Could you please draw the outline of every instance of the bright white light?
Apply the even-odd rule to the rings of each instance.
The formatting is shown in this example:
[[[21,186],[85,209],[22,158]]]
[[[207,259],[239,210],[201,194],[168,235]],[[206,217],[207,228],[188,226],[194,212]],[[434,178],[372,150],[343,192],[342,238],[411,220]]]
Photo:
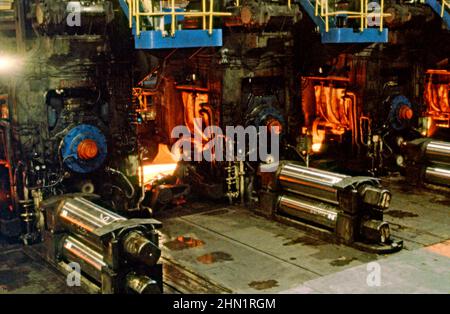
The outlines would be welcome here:
[[[0,75],[7,74],[12,74],[10,75],[16,74],[20,67],[21,62],[18,58],[10,56],[4,55],[0,55]]]
[[[161,176],[165,175],[169,175],[173,174],[178,164],[174,163],[170,163],[168,164],[153,164],[145,165],[143,166],[144,178],[144,182],[148,182],[152,180],[161,175]]]
[[[322,147],[322,143],[316,143],[312,144],[312,151],[315,152],[320,152],[320,151]]]

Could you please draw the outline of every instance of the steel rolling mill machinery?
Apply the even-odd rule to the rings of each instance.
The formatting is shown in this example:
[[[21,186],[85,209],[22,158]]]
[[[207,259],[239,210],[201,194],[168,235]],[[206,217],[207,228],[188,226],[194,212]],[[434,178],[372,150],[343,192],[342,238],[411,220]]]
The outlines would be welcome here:
[[[394,238],[384,216],[395,196],[383,183],[396,173],[406,178],[404,184],[442,190],[447,196],[450,186],[450,3],[446,0],[404,1],[214,0],[89,0],[85,1],[47,0],[0,1],[0,234],[9,239],[18,239],[64,273],[70,273],[73,262],[82,266],[83,282],[89,291],[105,293],[163,293],[163,274],[159,236],[164,227],[157,215],[197,202],[214,202],[244,206],[253,212],[364,251],[382,254],[398,252],[404,243]],[[256,151],[249,140],[253,126],[260,136],[263,129],[279,143],[279,150],[256,159],[248,158]],[[208,144],[222,138],[235,149],[227,160],[213,149],[213,160],[196,160],[194,155],[207,153]],[[178,142],[192,149],[192,155],[179,162],[172,152]],[[242,126],[243,137],[209,131],[214,127],[225,128]],[[189,133],[181,137],[172,130],[181,126]]]

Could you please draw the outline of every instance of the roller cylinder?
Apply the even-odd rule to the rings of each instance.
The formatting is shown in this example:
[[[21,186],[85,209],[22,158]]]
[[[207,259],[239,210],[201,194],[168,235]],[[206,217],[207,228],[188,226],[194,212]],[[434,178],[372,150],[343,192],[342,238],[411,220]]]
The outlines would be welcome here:
[[[61,253],[64,260],[69,263],[71,262],[75,262],[79,264],[82,271],[94,279],[99,282],[101,281],[101,270],[106,264],[103,260],[103,256],[98,252],[87,244],[82,242],[76,238],[71,236],[68,236],[63,239],[62,244],[62,248]]]
[[[437,167],[427,167],[425,170],[424,177],[425,181],[429,183],[443,185],[450,186],[450,169],[441,168]]]
[[[336,228],[336,224],[338,215],[337,208],[331,205],[304,198],[300,196],[281,195],[278,200],[278,210],[283,213],[292,216],[320,225],[333,230]]]
[[[59,220],[57,221],[69,230],[75,233],[79,233],[81,229],[88,236],[96,229],[101,228],[114,222],[127,220],[125,218],[116,214],[81,197],[79,197],[66,199],[58,211],[57,214]]]
[[[450,166],[450,142],[436,141],[430,141],[427,145],[425,151],[426,158],[431,162],[445,165]]]
[[[144,236],[144,235],[137,231],[131,231],[124,237],[123,242],[123,247],[124,251],[128,254],[130,258],[141,261],[143,263],[149,266],[155,265],[160,257],[161,252],[158,246]]]
[[[154,280],[146,276],[139,275],[133,274],[135,273],[131,273],[127,275],[126,279],[126,283],[128,290],[134,292],[132,293],[141,294],[157,294],[161,293],[158,283]]]
[[[338,190],[333,186],[348,176],[321,170],[304,167],[292,164],[284,164],[279,172],[278,179],[282,188],[290,192],[310,197],[335,204],[339,204],[338,199]]]

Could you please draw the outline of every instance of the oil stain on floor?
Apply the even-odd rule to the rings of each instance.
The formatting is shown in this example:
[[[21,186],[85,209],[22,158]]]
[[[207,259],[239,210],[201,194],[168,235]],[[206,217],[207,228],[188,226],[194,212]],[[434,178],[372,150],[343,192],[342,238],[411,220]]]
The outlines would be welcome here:
[[[353,261],[354,261],[358,259],[354,257],[347,257],[343,256],[330,262],[330,265],[335,266],[344,266],[349,264]]]
[[[390,211],[386,211],[385,214],[391,216],[391,217],[400,218],[411,218],[418,217],[418,215],[410,212],[399,210],[388,210]]]
[[[180,250],[191,248],[199,247],[204,245],[205,243],[202,241],[198,239],[192,238],[190,237],[180,236],[175,239],[164,243],[164,247],[165,246],[171,250],[179,251]]]
[[[223,252],[217,251],[219,252],[216,252],[208,253],[198,257],[197,260],[198,261],[203,264],[211,264],[221,262],[229,261],[233,261],[234,260],[232,256],[230,254]]]
[[[264,290],[276,287],[278,287],[278,283],[276,280],[270,279],[272,280],[260,281],[254,281],[249,283],[248,285],[252,288],[256,289],[257,290]]]
[[[317,246],[326,244],[327,243],[321,240],[306,236],[302,236],[297,238],[296,238],[289,241],[285,243],[283,243],[284,246],[288,246],[297,244],[301,244],[313,246]]]

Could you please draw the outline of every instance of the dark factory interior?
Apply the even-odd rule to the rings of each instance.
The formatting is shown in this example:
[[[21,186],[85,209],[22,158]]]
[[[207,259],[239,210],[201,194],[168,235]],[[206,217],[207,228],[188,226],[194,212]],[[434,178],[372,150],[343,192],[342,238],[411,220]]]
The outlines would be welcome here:
[[[450,0],[0,0],[0,294],[297,294],[450,293]]]

